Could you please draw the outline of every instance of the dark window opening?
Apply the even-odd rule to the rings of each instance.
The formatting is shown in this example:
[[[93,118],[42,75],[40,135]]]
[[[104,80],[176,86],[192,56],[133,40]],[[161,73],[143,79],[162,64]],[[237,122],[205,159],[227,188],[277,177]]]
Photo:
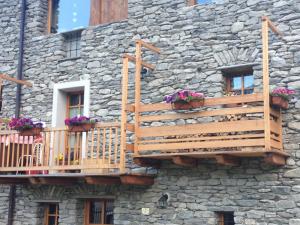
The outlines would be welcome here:
[[[235,225],[234,218],[234,213],[232,212],[219,212],[217,213],[218,217],[218,225]]]
[[[252,67],[243,67],[245,68],[239,67],[234,68],[226,69],[222,71],[224,76],[225,76],[226,82],[226,94],[229,95],[240,95],[253,94],[254,90],[254,80],[253,71]]]
[[[81,49],[81,31],[74,31],[72,32],[66,33],[64,34],[65,40],[65,46],[66,54],[66,58],[73,58],[80,57]]]
[[[0,78],[0,112],[2,109],[3,96],[2,98],[3,95],[3,82]]]
[[[69,31],[84,28],[88,26],[92,26],[100,24],[120,21],[128,18],[128,0],[49,0],[48,25],[48,33],[57,33]]]
[[[85,210],[85,225],[105,225],[112,224],[114,223],[113,210],[113,200],[104,199],[102,200],[90,200],[86,201]]]
[[[59,215],[59,205],[56,203],[53,203],[45,205],[45,212],[44,221],[44,225],[58,225]]]

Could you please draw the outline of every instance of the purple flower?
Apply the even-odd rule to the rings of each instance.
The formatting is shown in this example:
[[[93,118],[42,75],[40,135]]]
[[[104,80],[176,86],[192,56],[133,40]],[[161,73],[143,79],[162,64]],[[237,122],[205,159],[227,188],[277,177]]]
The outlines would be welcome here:
[[[184,102],[189,102],[193,100],[201,100],[205,97],[203,93],[199,93],[187,90],[181,90],[177,92],[176,92],[173,94],[165,96],[163,100],[167,103],[174,103],[179,101]]]
[[[11,129],[18,130],[24,130],[34,128],[42,128],[43,126],[43,124],[41,122],[35,123],[29,118],[12,118],[8,124]]]
[[[293,90],[286,88],[282,87],[278,87],[274,89],[273,89],[270,95],[272,96],[276,96],[281,97],[287,100],[293,95],[297,92],[294,90]]]
[[[81,124],[90,123],[95,123],[98,121],[95,119],[90,119],[89,117],[83,116],[76,116],[74,117],[65,119],[65,125],[70,126],[77,126]]]

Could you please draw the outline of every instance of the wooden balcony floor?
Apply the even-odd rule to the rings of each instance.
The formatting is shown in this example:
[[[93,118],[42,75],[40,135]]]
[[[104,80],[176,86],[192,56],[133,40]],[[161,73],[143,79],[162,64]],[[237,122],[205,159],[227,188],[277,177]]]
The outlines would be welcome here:
[[[0,184],[20,184],[24,185],[28,184],[33,185],[72,185],[79,184],[102,185],[139,185],[146,186],[153,185],[154,181],[155,175],[138,174],[131,173],[125,174],[116,174],[106,175],[92,174],[70,173],[62,173],[58,174],[53,174],[21,175],[0,175]]]
[[[192,167],[198,164],[201,159],[216,159],[217,163],[225,165],[234,166],[240,165],[240,159],[245,158],[263,158],[266,163],[279,166],[285,165],[285,160],[289,155],[285,152],[277,150],[266,151],[262,148],[255,150],[233,151],[209,151],[211,152],[195,151],[191,152],[161,153],[144,155],[140,154],[134,156],[134,162],[141,166],[148,166],[159,167],[162,160],[169,160],[178,165],[183,166]]]

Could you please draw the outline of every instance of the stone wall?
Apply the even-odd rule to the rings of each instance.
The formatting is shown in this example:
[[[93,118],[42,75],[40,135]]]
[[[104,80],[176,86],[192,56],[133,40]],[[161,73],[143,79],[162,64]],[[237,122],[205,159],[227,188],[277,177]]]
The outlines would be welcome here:
[[[288,160],[288,165],[282,168],[271,167],[258,160],[245,159],[241,166],[235,168],[218,166],[214,162],[202,160],[197,168],[187,169],[176,167],[167,163],[160,170],[154,185],[148,188],[124,187],[113,187],[109,188],[90,186],[67,187],[54,193],[65,193],[51,198],[61,200],[60,224],[67,225],[82,224],[82,193],[94,196],[111,195],[115,196],[115,224],[120,225],[137,224],[147,225],[216,224],[216,211],[235,211],[235,220],[237,225],[300,225],[300,171],[299,167],[300,119],[299,115],[300,103],[300,34],[300,0],[225,0],[218,4],[187,7],[184,0],[129,0],[129,17],[126,21],[86,28],[82,33],[82,50],[80,58],[65,60],[64,38],[62,34],[45,35],[47,0],[29,0],[26,28],[26,36],[24,72],[25,77],[34,83],[33,89],[22,89],[22,113],[38,119],[42,118],[50,125],[52,112],[53,84],[86,79],[91,80],[91,115],[106,121],[116,120],[120,117],[122,53],[134,53],[134,40],[142,38],[161,48],[162,53],[159,57],[148,53],[144,57],[158,67],[142,81],[143,103],[160,102],[162,97],[177,89],[187,87],[194,90],[205,92],[207,96],[221,96],[224,92],[224,80],[219,67],[245,63],[256,63],[254,70],[256,91],[261,90],[261,26],[260,17],[267,14],[285,34],[283,40],[272,35],[271,42],[271,84],[279,84],[297,89],[298,93],[284,114],[284,148],[292,156]],[[15,1],[0,0],[0,71],[15,76],[17,63],[19,22],[19,4]],[[15,224],[41,224],[40,215],[41,204],[37,202],[42,187],[28,187],[18,186],[17,193]],[[14,115],[15,97],[15,84],[6,83],[4,91],[4,101],[3,116],[10,116]],[[8,193],[8,188],[4,185],[0,190],[0,198],[3,203],[0,207],[0,224],[6,224]],[[169,207],[165,209],[158,209],[156,204],[161,194],[168,192],[171,198]],[[150,207],[150,216],[141,215],[141,207]],[[52,187],[44,187],[42,192],[49,193]],[[131,76],[131,87],[135,84]],[[129,93],[133,98],[133,88]]]

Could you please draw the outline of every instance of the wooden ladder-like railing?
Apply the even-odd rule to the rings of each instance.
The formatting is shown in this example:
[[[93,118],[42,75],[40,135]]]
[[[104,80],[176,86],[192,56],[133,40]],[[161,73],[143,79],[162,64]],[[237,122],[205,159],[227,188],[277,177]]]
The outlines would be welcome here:
[[[136,48],[135,57],[128,54],[124,54],[123,59],[123,69],[122,92],[122,102],[121,125],[121,149],[123,153],[121,156],[121,164],[125,161],[125,153],[128,149],[133,150],[137,153],[137,145],[139,138],[139,126],[140,122],[139,119],[141,100],[141,76],[142,68],[145,67],[151,70],[155,70],[155,66],[142,60],[142,49],[143,47],[155,53],[160,54],[160,49],[152,45],[141,40],[136,40]],[[128,106],[128,84],[129,66],[129,62],[135,63],[135,102],[134,107]],[[135,133],[135,145],[128,145],[126,140],[127,136],[127,130]],[[135,123],[131,124],[127,123],[127,114],[128,110],[135,113]],[[125,163],[123,163],[124,167],[121,169],[121,173],[125,171]]]

